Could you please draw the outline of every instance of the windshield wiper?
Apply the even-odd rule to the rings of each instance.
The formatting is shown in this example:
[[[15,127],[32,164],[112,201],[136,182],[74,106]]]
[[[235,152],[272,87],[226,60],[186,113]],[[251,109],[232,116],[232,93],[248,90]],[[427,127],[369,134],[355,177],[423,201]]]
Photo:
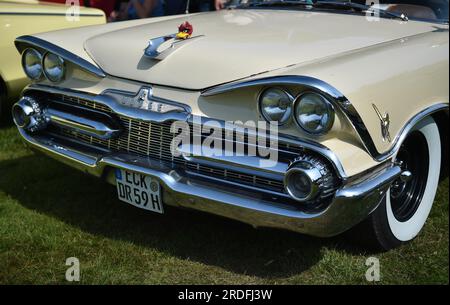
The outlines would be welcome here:
[[[280,0],[275,0],[271,1],[255,1],[241,4],[235,7],[239,8],[260,7],[284,6],[312,6],[313,2],[310,0]]]
[[[350,9],[354,9],[362,12],[363,11],[377,13],[386,15],[391,17],[400,19],[403,21],[409,21],[408,17],[402,13],[397,13],[388,11],[369,5],[360,4],[349,1],[318,1],[314,2],[314,7],[323,6],[330,6],[336,8]]]
[[[360,12],[369,12],[377,13],[395,18],[401,19],[403,21],[408,21],[408,17],[404,14],[399,14],[394,12],[390,12],[373,6],[354,3],[350,1],[323,1],[301,0],[274,0],[272,1],[256,1],[243,4],[237,6],[237,8],[267,7],[277,7],[300,6],[304,6],[309,9],[316,8],[327,8],[351,10],[356,10]]]

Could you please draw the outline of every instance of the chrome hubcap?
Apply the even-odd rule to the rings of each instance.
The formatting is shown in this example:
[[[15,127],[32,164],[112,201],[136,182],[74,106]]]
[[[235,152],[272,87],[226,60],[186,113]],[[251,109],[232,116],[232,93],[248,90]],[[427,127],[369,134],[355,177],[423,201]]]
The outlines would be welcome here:
[[[427,183],[429,160],[428,145],[426,139],[422,133],[417,131],[412,133],[401,147],[397,156],[395,163],[402,168],[402,172],[399,178],[392,183],[390,190],[391,207],[394,215],[398,221],[405,222],[412,218],[419,207]]]

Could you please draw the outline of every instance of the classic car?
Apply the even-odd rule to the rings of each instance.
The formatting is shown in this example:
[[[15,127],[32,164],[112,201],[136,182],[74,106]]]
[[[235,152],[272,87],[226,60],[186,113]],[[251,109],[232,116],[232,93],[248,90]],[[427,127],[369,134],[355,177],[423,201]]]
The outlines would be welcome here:
[[[154,18],[19,37],[14,42],[22,57],[23,68],[33,83],[26,88],[13,108],[14,120],[22,137],[34,149],[116,186],[118,199],[134,206],[162,214],[167,206],[184,207],[227,217],[259,227],[284,229],[320,237],[336,236],[352,228],[370,245],[386,251],[414,239],[424,226],[433,204],[439,181],[448,171],[449,65],[448,0],[388,0],[370,6],[358,1],[274,1],[249,1],[223,11]]]
[[[107,21],[103,11],[91,8],[79,7],[75,13],[79,14],[77,17],[73,16],[66,18],[68,11],[70,14],[70,8],[66,5],[50,3],[34,0],[9,1],[4,0],[0,0],[0,53],[2,56],[0,58],[0,118],[2,113],[2,108],[6,109],[12,105],[20,95],[21,91],[29,82],[21,67],[20,54],[18,54],[14,45],[15,38],[21,35],[37,33],[83,26],[103,24]],[[10,110],[3,111],[9,114]]]

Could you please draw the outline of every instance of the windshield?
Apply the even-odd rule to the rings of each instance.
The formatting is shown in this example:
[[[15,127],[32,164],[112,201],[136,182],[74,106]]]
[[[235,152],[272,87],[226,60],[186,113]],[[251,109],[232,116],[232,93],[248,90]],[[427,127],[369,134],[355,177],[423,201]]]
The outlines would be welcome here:
[[[439,22],[444,22],[448,23],[449,5],[449,0],[352,0],[329,0],[325,1],[315,0],[230,0],[236,4],[244,8],[257,8],[279,7],[281,6],[285,7],[311,10],[345,10],[350,12],[367,13],[368,7],[375,12],[382,13],[383,17],[396,16],[404,16],[412,20]]]

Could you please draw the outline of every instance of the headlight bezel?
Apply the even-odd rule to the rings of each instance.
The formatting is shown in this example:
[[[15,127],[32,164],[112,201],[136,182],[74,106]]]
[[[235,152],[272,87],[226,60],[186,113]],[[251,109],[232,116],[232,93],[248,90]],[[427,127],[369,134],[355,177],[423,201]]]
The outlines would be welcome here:
[[[265,121],[269,123],[272,122],[278,122],[277,125],[279,127],[287,125],[292,121],[292,116],[294,109],[294,103],[295,97],[287,90],[281,87],[277,86],[270,86],[272,87],[267,87],[262,89],[259,93],[257,97],[257,110],[259,114]],[[262,105],[263,98],[266,93],[271,90],[278,90],[282,92],[286,95],[289,100],[290,105],[289,114],[287,117],[284,121],[274,121],[272,120],[266,115]]]
[[[29,47],[31,48],[27,48],[22,52],[22,56],[21,61],[23,70],[25,74],[29,79],[34,81],[38,81],[42,79],[44,74],[43,59],[42,53],[37,50],[38,49],[33,48]],[[40,72],[38,76],[34,77],[27,71],[27,66],[26,61],[28,52],[32,52],[37,56],[39,60],[38,61],[40,65]]]
[[[57,83],[61,82],[64,78],[66,73],[66,63],[64,59],[60,56],[54,53],[50,52],[46,52],[42,58],[42,65],[43,73],[45,76],[50,82]],[[55,56],[58,61],[60,61],[61,67],[61,72],[58,76],[54,78],[49,72],[47,72],[46,64],[46,60],[49,56]]]
[[[331,130],[334,125],[336,114],[335,108],[331,100],[323,94],[312,90],[302,91],[294,100],[293,113],[293,120],[298,127],[303,131],[310,135],[319,136],[325,135]],[[297,109],[301,101],[305,96],[310,94],[318,96],[325,106],[326,110],[329,115],[329,118],[326,124],[322,129],[317,131],[309,129],[300,122],[297,113]]]

